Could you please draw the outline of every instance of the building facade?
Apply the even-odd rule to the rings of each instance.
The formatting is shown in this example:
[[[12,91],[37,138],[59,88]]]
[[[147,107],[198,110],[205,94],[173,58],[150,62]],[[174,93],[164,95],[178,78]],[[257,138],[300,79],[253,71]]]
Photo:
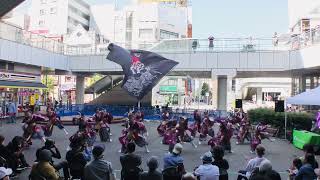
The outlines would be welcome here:
[[[188,20],[191,16],[188,19],[188,14],[190,7],[172,6],[174,5],[152,2],[154,3],[139,3],[124,7],[123,9],[117,9],[111,4],[106,5],[92,6],[91,11],[91,16],[90,29],[95,30],[111,41],[130,49],[138,48],[139,49],[147,49],[151,47],[156,43],[164,39],[171,39],[186,38],[188,34]]]
[[[48,36],[59,36],[64,35],[71,32],[79,25],[83,26],[85,29],[89,30],[90,12],[90,5],[83,0],[33,0],[31,5],[30,12],[31,19],[30,30],[35,33],[42,34]]]

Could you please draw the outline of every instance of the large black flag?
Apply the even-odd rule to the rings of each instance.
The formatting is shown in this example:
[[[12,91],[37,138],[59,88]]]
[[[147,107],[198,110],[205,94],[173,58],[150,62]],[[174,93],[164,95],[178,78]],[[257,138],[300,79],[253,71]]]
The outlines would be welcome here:
[[[167,59],[157,54],[148,51],[138,50],[131,50],[129,51],[111,43],[108,47],[110,52],[106,58],[116,63],[121,65],[125,75],[124,80],[122,86],[130,95],[135,97],[141,100],[159,81],[163,77],[175,66],[179,63],[172,60]]]

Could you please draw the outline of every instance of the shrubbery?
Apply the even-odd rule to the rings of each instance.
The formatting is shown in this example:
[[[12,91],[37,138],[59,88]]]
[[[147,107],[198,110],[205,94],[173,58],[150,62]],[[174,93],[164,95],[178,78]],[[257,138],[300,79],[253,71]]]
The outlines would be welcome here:
[[[257,109],[253,109],[248,111],[248,116],[251,123],[255,124],[261,121],[265,121],[270,125],[274,127],[284,127],[285,117],[285,113],[281,112],[275,112],[274,109],[264,108],[259,108]],[[311,113],[289,112],[287,112],[287,128],[290,129],[296,128],[297,129],[310,130],[312,126],[312,124],[315,119],[315,115]]]

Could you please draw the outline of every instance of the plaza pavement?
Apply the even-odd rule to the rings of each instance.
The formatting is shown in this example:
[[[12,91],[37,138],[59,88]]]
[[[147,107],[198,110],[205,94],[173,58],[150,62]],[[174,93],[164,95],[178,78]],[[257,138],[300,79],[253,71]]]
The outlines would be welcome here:
[[[289,168],[291,163],[294,158],[303,154],[300,150],[294,148],[291,144],[284,140],[276,139],[275,143],[267,140],[263,140],[263,144],[266,148],[266,157],[273,163],[273,168],[279,172],[285,172],[285,170]],[[160,161],[160,168],[163,167],[162,157],[167,153],[168,146],[160,144],[162,138],[158,136],[156,129],[159,122],[145,122],[146,125],[149,132],[149,136],[148,138],[150,153],[145,153],[144,148],[137,147],[136,153],[140,155],[143,159],[142,168],[147,171],[146,160],[152,156],[158,156]],[[229,179],[232,180],[237,178],[235,172],[244,168],[250,158],[252,158],[256,155],[249,153],[249,144],[243,145],[235,145],[235,139],[232,139],[232,150],[234,151],[232,154],[226,153],[225,157],[228,161],[230,165],[229,174]],[[121,167],[119,157],[121,155],[118,151],[120,147],[118,140],[122,128],[121,124],[112,124],[111,127],[113,142],[104,143],[106,147],[105,154],[105,159],[112,162],[113,168],[120,171]],[[184,144],[183,154],[182,155],[185,159],[184,164],[187,171],[192,171],[194,168],[202,163],[200,157],[204,152],[209,151],[209,146],[205,144],[199,145],[198,148],[194,148],[191,144]],[[74,126],[66,126],[66,128],[69,132],[68,136],[62,131],[55,127],[52,138],[56,141],[57,146],[61,152],[64,159],[69,142],[68,138],[78,129]],[[16,124],[3,124],[0,128],[0,134],[3,134],[6,138],[5,142],[6,144],[16,135],[22,135],[21,122]],[[30,166],[35,159],[35,155],[36,149],[42,146],[44,144],[39,140],[35,140],[32,146],[24,152],[27,160]],[[22,172],[18,179],[24,180],[28,178],[29,170]],[[281,173],[282,179],[287,179],[287,173]],[[120,178],[119,171],[116,171],[117,174],[117,178]],[[97,139],[96,145],[100,143],[99,137]],[[198,139],[195,139],[195,143],[198,143]],[[55,162],[59,162],[59,160],[55,160]]]

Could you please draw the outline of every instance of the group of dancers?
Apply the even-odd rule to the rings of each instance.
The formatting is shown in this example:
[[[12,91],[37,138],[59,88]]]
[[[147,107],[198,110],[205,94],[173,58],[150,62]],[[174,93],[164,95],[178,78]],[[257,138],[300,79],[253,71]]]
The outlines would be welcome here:
[[[226,118],[215,118],[209,117],[208,112],[204,112],[202,117],[200,112],[197,110],[194,111],[194,119],[193,123],[189,123],[188,118],[184,117],[175,118],[171,116],[169,111],[164,111],[162,114],[162,120],[160,124],[157,128],[158,134],[163,137],[162,143],[167,145],[172,146],[177,143],[185,143],[183,142],[191,143],[196,149],[197,145],[193,141],[197,136],[199,139],[199,144],[206,142],[209,146],[213,147],[219,145],[223,147],[227,151],[231,152],[231,138],[235,135],[237,139],[236,144],[244,144],[246,139],[250,144],[250,148],[251,152],[254,152],[257,146],[261,143],[263,138],[269,138],[269,135],[266,130],[268,126],[265,122],[261,122],[253,129],[248,119],[246,114],[241,109],[237,111],[232,115]],[[215,124],[219,124],[219,129],[216,134],[214,130]]]
[[[220,145],[227,151],[231,152],[231,137],[236,136],[237,140],[236,144],[243,144],[247,140],[250,144],[250,149],[252,153],[261,142],[265,138],[270,138],[266,130],[268,126],[266,123],[261,122],[253,129],[246,115],[242,109],[225,118],[216,118],[210,117],[208,112],[202,113],[195,109],[193,117],[194,121],[190,122],[188,118],[184,117],[174,117],[169,111],[165,110],[162,113],[162,120],[157,128],[158,133],[162,138],[161,143],[172,147],[177,143],[189,143],[197,149],[197,145],[193,142],[195,138],[199,138],[198,144],[206,143],[213,148],[215,146]],[[70,144],[78,142],[80,138],[88,147],[92,147],[99,135],[101,142],[112,142],[110,125],[113,119],[112,114],[102,109],[96,109],[95,114],[87,118],[80,112],[78,117],[73,118],[73,124],[78,124],[78,131],[69,138]],[[32,139],[40,139],[44,142],[46,137],[50,137],[55,126],[62,130],[67,136],[68,132],[64,127],[60,118],[55,112],[53,108],[48,107],[46,114],[37,113],[33,113],[29,110],[25,110],[25,117],[23,121],[23,135],[27,146],[32,145]],[[138,111],[128,113],[128,118],[123,125],[124,127],[119,138],[121,146],[119,152],[125,153],[127,144],[133,142],[140,147],[145,148],[146,152],[149,152],[147,139],[148,133],[144,121],[144,116],[143,112]],[[215,124],[218,124],[219,130],[215,134]]]

